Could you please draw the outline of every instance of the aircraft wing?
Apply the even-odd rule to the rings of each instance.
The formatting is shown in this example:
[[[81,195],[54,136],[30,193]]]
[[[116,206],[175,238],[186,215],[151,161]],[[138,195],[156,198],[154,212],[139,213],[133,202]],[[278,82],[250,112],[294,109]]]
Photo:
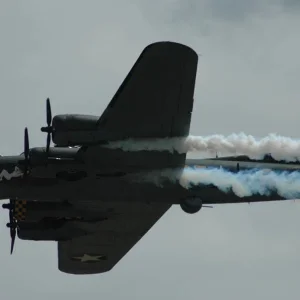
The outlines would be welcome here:
[[[149,230],[162,216],[170,207],[171,205],[165,203],[152,205],[143,203],[136,202],[134,203],[116,203],[108,205],[107,209],[115,213],[105,221],[97,223],[82,223],[82,226],[87,226],[94,233],[64,242],[58,242],[58,266],[60,271],[72,274],[93,274],[106,272],[112,269],[118,262]],[[88,230],[88,228],[83,229]]]
[[[97,135],[101,141],[110,141],[128,139],[178,137],[188,136],[189,132],[192,112],[195,83],[197,70],[198,56],[195,51],[184,45],[171,42],[160,42],[149,45],[145,48],[98,121],[98,130]],[[119,167],[134,167],[150,168],[165,167],[183,167],[186,155],[182,154],[148,153],[142,152],[136,153],[124,153],[105,148],[100,144],[80,148],[86,163],[94,165],[100,162],[103,167],[106,163],[109,168],[116,162]],[[103,161],[103,157],[110,158]]]
[[[98,127],[107,140],[111,140],[131,138],[158,138],[167,137],[184,136],[189,133],[190,123],[193,106],[193,99],[197,68],[198,57],[194,50],[184,45],[172,42],[159,42],[147,46],[143,51],[98,121]]]
[[[131,138],[155,138],[181,136],[186,136],[189,132],[191,116],[193,108],[193,101],[198,59],[198,56],[194,50],[184,45],[171,42],[160,42],[149,45],[145,48],[99,119],[97,124],[101,139],[112,140],[117,140]]]

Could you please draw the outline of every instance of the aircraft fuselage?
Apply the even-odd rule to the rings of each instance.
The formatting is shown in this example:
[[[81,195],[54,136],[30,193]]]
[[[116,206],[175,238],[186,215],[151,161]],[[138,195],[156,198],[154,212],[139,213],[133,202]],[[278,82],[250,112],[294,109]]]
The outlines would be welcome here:
[[[127,202],[140,201],[152,203],[157,202],[166,202],[172,204],[178,204],[184,199],[191,197],[199,197],[202,204],[266,201],[283,199],[280,195],[274,194],[267,196],[258,195],[240,198],[232,193],[225,193],[212,186],[201,186],[189,190],[185,189],[177,182],[164,182],[164,188],[152,182],[141,180],[141,175],[149,174],[158,169],[142,168],[138,169],[128,165],[118,165],[112,161],[109,165],[106,158],[105,163],[92,166],[84,161],[79,153],[79,148],[50,148],[49,157],[45,156],[45,148],[32,148],[30,152],[30,166],[28,174],[24,176],[24,155],[4,157],[0,157],[0,199],[20,199],[56,202],[68,199],[74,203],[87,200],[85,199],[107,202]],[[262,168],[281,169],[292,171],[300,168],[297,164],[279,164],[243,162],[200,159],[201,160],[187,159],[185,166],[214,167],[222,166],[234,171],[238,163],[241,169],[258,167]]]

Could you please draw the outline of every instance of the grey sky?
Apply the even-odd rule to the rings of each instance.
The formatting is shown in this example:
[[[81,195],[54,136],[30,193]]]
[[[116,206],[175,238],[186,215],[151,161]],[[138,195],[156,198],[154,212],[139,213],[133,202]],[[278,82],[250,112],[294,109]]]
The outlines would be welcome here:
[[[43,145],[46,137],[38,131],[45,121],[45,98],[51,97],[53,113],[82,113],[100,115],[141,51],[149,43],[160,40],[171,40],[188,44],[200,54],[191,133],[201,135],[215,133],[227,134],[242,131],[259,136],[274,132],[299,138],[300,52],[299,32],[300,24],[298,1],[195,0],[189,1],[120,1],[0,1],[0,46],[1,155],[16,154],[22,151],[24,126],[29,126],[31,146]],[[204,209],[195,216],[185,215],[178,207],[174,207],[111,272],[103,275],[78,277],[63,274],[57,270],[56,245],[51,243],[16,241],[15,256],[9,257],[9,233],[5,227],[8,216],[3,212],[0,217],[0,264],[1,298],[10,299],[81,299],[85,297],[101,299],[250,299],[299,299],[300,204],[291,202],[217,206],[213,209]]]

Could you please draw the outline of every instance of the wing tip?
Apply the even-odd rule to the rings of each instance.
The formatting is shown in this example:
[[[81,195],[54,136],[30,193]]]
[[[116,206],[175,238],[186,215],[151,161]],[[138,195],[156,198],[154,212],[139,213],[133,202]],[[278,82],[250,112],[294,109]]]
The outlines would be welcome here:
[[[71,275],[94,275],[106,273],[112,270],[113,268],[114,267],[109,267],[96,269],[82,268],[68,267],[64,267],[59,264],[58,266],[58,270],[63,273]]]
[[[198,55],[196,51],[192,48],[191,47],[184,44],[178,42],[168,41],[156,41],[158,42],[154,42],[145,47],[144,52],[145,52],[151,49],[152,50],[156,49],[157,51],[161,51],[165,49],[166,49],[169,51],[178,51],[188,53],[193,55],[197,57],[198,59]]]

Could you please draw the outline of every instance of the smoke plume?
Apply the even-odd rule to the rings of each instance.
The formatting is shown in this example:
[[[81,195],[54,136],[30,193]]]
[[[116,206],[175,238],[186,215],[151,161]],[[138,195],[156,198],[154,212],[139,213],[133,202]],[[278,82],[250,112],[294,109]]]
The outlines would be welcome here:
[[[247,170],[236,173],[221,169],[213,168],[186,168],[183,170],[166,170],[149,173],[139,177],[139,180],[151,182],[158,186],[163,187],[166,181],[177,182],[186,189],[194,188],[200,185],[213,185],[215,186],[225,193],[232,192],[239,197],[243,197],[255,195],[260,195],[267,196],[272,193],[276,193],[286,199],[295,199],[300,197],[300,171],[289,172],[285,171],[278,172],[263,170]]]
[[[120,141],[109,142],[106,147],[113,149],[121,149],[124,151],[139,151],[143,150],[150,151],[164,151],[184,153],[191,152],[206,152],[212,154],[218,153],[236,155],[242,154],[254,159],[262,159],[266,154],[270,154],[275,160],[292,161],[300,161],[300,140],[290,138],[274,134],[270,134],[264,138],[258,139],[251,135],[247,135],[243,132],[238,134],[232,134],[228,136],[220,135],[202,136],[189,136],[185,138],[146,139],[142,140],[137,140],[131,139]]]

